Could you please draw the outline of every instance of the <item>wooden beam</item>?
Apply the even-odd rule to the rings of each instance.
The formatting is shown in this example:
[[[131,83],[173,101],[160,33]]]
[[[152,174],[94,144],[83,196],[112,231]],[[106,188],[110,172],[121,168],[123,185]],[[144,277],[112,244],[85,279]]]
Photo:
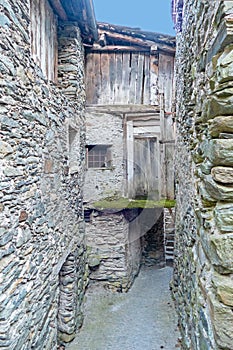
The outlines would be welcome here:
[[[66,21],[68,18],[66,13],[60,1],[61,0],[49,0],[49,3],[50,1],[52,7],[56,13],[61,19]]]
[[[104,23],[98,22],[98,29],[107,32],[118,33],[132,37],[140,38],[145,41],[149,41],[155,43],[162,43],[169,46],[175,47],[176,41],[176,40],[175,36],[168,35],[159,33],[143,31],[139,28],[132,28]]]
[[[162,51],[168,52],[174,55],[175,53],[175,46],[171,46],[165,42],[160,41],[156,43],[150,40],[145,39],[136,37],[133,35],[128,35],[123,33],[113,32],[109,30],[105,30],[99,29],[99,33],[102,40],[99,44],[94,44],[93,50],[100,49],[108,51],[122,51],[120,52],[129,51],[136,51],[141,52],[151,50],[151,53],[155,53],[161,50]]]
[[[89,46],[90,48],[90,52],[144,52],[149,54],[150,52],[150,48],[148,47],[130,46],[116,45],[107,45],[103,47],[97,44],[92,45],[94,46]],[[88,48],[87,46],[87,50],[88,52]]]
[[[93,0],[59,0],[62,6],[65,11],[69,21],[79,22],[78,23],[84,43],[88,44],[92,44],[93,42],[98,40],[98,33],[93,4]],[[58,1],[56,0],[50,0],[53,1]]]
[[[135,46],[129,46],[131,45],[126,46],[122,45],[107,45],[102,47],[101,45],[96,44],[92,45],[84,44],[85,47],[87,47],[87,51],[94,52],[142,52],[150,54],[150,53],[154,55],[156,51],[150,52],[150,47]],[[175,50],[174,48],[168,47],[158,45],[158,50],[156,53],[162,52],[172,55],[170,56],[174,56]]]
[[[130,45],[131,43],[135,45],[146,47],[150,47],[153,43],[154,42],[149,42],[146,40],[142,40],[144,39],[137,38],[127,35],[114,32],[106,31],[99,30],[100,35],[103,33],[105,33],[107,43],[108,45],[109,40],[118,42],[127,43]]]
[[[98,113],[100,112],[114,114],[114,113],[127,115],[127,117],[134,114],[137,116],[142,115],[140,116],[145,116],[145,114],[150,114],[148,113],[155,115],[155,119],[160,117],[160,111],[158,106],[144,105],[103,105],[87,104],[86,109],[87,107],[87,111],[93,111]]]

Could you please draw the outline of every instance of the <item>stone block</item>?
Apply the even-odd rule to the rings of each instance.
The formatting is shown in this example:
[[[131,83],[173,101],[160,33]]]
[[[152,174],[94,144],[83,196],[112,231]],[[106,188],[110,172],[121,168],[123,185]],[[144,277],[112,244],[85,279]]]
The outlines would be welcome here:
[[[218,60],[216,69],[218,74],[218,82],[221,83],[227,82],[233,80],[233,51],[231,47],[227,47],[227,50],[222,54]]]
[[[200,322],[199,327],[199,332],[198,339],[199,349],[204,350],[209,350],[211,349],[211,345],[210,344],[209,339],[204,330],[203,331],[203,326],[202,322]]]
[[[13,230],[9,230],[9,231],[3,228],[0,228],[0,247],[3,247],[4,246],[12,240],[14,234]]]
[[[206,148],[206,156],[213,164],[214,165],[233,166],[233,140],[231,139],[216,139],[214,140],[210,140],[209,145],[210,146]]]
[[[203,118],[203,121],[207,120],[223,115],[233,115],[233,88],[229,88],[222,91],[222,92],[212,96],[209,100],[207,105],[206,118]]]
[[[4,271],[4,269],[14,261],[14,258],[17,262],[16,256],[15,258],[15,255],[11,254],[12,255],[8,255],[2,258],[0,262],[0,272]]]
[[[211,262],[217,271],[224,274],[233,273],[233,253],[232,255],[233,249],[233,234],[227,234],[222,236],[218,235],[214,235],[210,237],[210,241],[209,243],[210,245],[208,254]]]
[[[48,174],[53,173],[53,169],[54,163],[53,165],[53,160],[49,159],[46,159],[44,162],[44,170],[45,174]]]
[[[233,331],[232,333],[233,325],[233,317],[232,308],[224,305],[225,304],[220,303],[217,299],[213,294],[209,294],[209,296],[211,311],[212,324],[213,324],[216,342],[217,344],[220,349],[228,350],[232,350],[233,338]]]
[[[224,6],[224,10],[227,15],[232,14],[233,10],[233,0],[223,0]]]
[[[81,168],[78,162],[73,162],[70,164],[69,171],[71,175],[72,175],[76,173],[79,173],[81,170]]]
[[[215,181],[225,184],[233,184],[233,168],[231,167],[226,167],[218,166],[220,167],[216,167],[212,168],[211,173],[212,176]]]
[[[12,131],[12,129],[20,129],[20,125],[15,119],[7,117],[8,116],[5,116],[1,118],[1,126],[3,130],[7,129]]]
[[[204,184],[204,182],[199,182],[198,185],[198,190],[204,206],[207,207],[211,207],[215,206],[216,201],[217,200],[212,197],[211,197]]]
[[[217,226],[221,232],[233,232],[233,208],[232,203],[224,204],[218,203],[215,208],[214,213],[216,220]]]
[[[211,172],[212,167],[212,163],[207,160],[206,160],[200,164],[200,169],[203,174],[209,175]]]
[[[214,137],[218,137],[220,133],[226,132],[224,133],[233,133],[233,116],[219,116],[210,121],[210,126],[209,131],[211,136]]]
[[[91,268],[95,268],[100,265],[101,261],[100,257],[98,256],[90,256],[88,259],[88,264],[90,267]]]
[[[231,133],[220,133],[219,136],[220,139],[233,139],[233,134]]]
[[[1,158],[11,153],[13,153],[13,149],[9,143],[2,141],[0,141],[0,156]]]
[[[28,213],[24,210],[21,210],[19,217],[19,222],[21,222],[26,221],[28,217]]]
[[[212,280],[213,283],[216,289],[216,294],[219,300],[219,301],[228,306],[229,306],[233,307],[233,280],[232,275],[228,276],[221,275],[215,272],[213,277]]]
[[[6,167],[3,171],[4,175],[8,177],[13,177],[22,176],[24,174],[22,169],[21,169],[17,167]]]
[[[214,181],[211,175],[208,175],[204,177],[204,182],[206,191],[207,191],[210,196],[211,197],[218,201],[233,201],[233,186],[230,187],[222,185]]]

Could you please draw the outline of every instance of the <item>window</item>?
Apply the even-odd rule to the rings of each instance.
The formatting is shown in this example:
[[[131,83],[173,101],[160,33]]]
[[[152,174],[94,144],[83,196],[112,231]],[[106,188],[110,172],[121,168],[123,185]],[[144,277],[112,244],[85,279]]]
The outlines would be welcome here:
[[[57,57],[58,53],[57,50],[57,18],[49,4],[48,0],[30,0],[30,12],[31,26],[30,30],[31,38],[31,52],[33,57],[35,61],[40,67],[43,73],[49,80],[56,81],[57,75]]]
[[[109,168],[111,165],[111,146],[107,145],[89,145],[85,148],[87,148],[87,162],[88,168]]]
[[[91,215],[93,211],[93,209],[85,209],[84,212],[84,221],[87,223],[91,222]]]

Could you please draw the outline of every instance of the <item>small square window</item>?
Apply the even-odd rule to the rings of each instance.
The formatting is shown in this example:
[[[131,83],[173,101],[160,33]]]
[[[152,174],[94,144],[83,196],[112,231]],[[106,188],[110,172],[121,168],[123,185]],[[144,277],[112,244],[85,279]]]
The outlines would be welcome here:
[[[109,168],[111,165],[111,146],[107,145],[89,145],[85,147],[87,148],[87,162],[88,168]]]

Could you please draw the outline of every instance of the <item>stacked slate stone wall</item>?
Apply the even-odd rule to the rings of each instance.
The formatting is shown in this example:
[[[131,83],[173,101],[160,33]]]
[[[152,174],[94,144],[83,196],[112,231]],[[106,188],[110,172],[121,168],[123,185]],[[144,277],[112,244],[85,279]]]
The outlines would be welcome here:
[[[88,279],[84,241],[84,231],[82,213],[82,189],[83,185],[85,132],[84,125],[84,104],[85,100],[84,85],[83,49],[79,31],[75,23],[61,23],[58,35],[59,46],[58,59],[58,85],[46,80],[41,70],[35,63],[31,56],[29,31],[30,21],[29,1],[25,0],[19,1],[7,0],[0,3],[0,29],[1,35],[0,50],[0,107],[1,129],[0,154],[1,169],[0,220],[1,225],[0,238],[0,348],[12,350],[35,349],[56,349],[58,336],[62,343],[71,340],[74,335],[77,324],[76,319],[81,322],[80,309],[75,307],[80,305]]]
[[[132,284],[139,270],[141,258],[140,228],[135,215],[135,211],[137,216],[137,210],[130,211],[130,213],[123,211],[114,212],[110,210],[101,212],[99,211],[93,210],[90,217],[90,222],[86,224],[86,237],[88,249],[88,260],[91,271],[90,280],[103,284],[113,290],[121,292],[127,291]],[[132,222],[128,221],[133,217]]]
[[[233,223],[232,217],[233,199],[233,44],[233,1],[184,0],[182,31],[177,34],[177,133],[176,174],[177,188],[176,236],[174,282],[173,290],[179,316],[179,321],[183,338],[183,348],[199,350],[220,349],[228,350],[232,349],[233,339],[233,315],[232,311],[233,303]]]
[[[96,283],[101,283],[113,290],[126,292],[132,285],[142,263],[150,265],[157,265],[161,267],[165,266],[164,234],[163,225],[163,209],[159,208],[149,209],[136,208],[132,209],[127,209],[119,210],[107,209],[100,211],[92,209],[86,211],[86,220],[86,240],[88,248],[88,261],[91,271],[89,279]]]
[[[123,115],[103,112],[99,111],[97,107],[87,107],[86,112],[86,141],[87,145],[110,145],[110,165],[105,168],[88,168],[86,172],[84,190],[84,201],[91,203],[106,198],[123,197],[125,190],[125,178],[124,143]]]

